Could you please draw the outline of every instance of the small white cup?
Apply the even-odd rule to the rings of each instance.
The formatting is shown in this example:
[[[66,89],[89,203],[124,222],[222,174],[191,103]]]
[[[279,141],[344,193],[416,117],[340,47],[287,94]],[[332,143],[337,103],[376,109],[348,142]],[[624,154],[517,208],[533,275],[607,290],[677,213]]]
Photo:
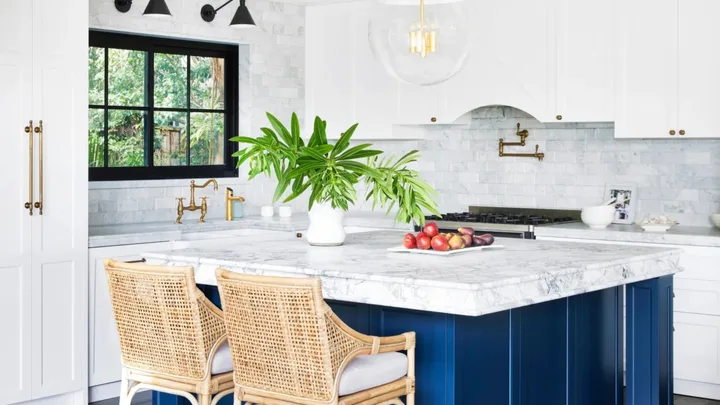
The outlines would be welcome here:
[[[261,216],[264,217],[272,217],[274,214],[274,210],[273,206],[268,206],[270,205],[266,206],[261,206]]]
[[[287,218],[292,216],[292,207],[288,206],[283,206],[279,207],[279,216],[282,217]]]

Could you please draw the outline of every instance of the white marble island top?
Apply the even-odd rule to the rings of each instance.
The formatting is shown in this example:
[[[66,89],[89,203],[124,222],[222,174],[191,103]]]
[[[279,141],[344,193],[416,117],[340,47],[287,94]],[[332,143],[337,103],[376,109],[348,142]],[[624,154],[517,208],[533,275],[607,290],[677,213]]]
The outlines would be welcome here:
[[[197,283],[214,285],[217,266],[244,273],[290,276],[316,276],[321,278],[325,298],[339,300],[455,314],[476,316],[676,273],[682,270],[678,265],[680,249],[637,247],[513,239],[498,239],[496,243],[504,245],[505,249],[468,252],[452,256],[430,256],[388,252],[386,248],[400,245],[403,233],[394,230],[349,235],[343,247],[312,247],[303,239],[225,245],[209,248],[147,253],[148,263],[195,266]]]

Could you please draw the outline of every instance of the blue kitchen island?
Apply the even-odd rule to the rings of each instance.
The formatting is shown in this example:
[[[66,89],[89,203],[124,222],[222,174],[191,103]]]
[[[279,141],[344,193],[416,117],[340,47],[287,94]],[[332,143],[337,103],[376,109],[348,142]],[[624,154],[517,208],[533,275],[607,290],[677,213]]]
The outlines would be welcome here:
[[[385,248],[398,245],[403,233],[391,231],[349,235],[345,246],[333,248],[312,247],[300,239],[192,249],[147,254],[148,263],[195,266],[197,283],[214,302],[220,304],[213,274],[217,266],[244,273],[289,276],[315,276],[323,280],[323,294],[338,315],[353,328],[372,335],[393,335],[411,330],[417,333],[416,366],[416,404],[421,405],[557,405],[565,404],[588,405],[664,405],[672,403],[672,295],[673,274],[682,270],[677,266],[681,250],[509,239],[497,239],[506,248],[441,257],[387,252]],[[155,392],[154,405],[186,404],[182,398]],[[623,390],[624,357],[627,389]],[[230,395],[219,403],[233,404]]]

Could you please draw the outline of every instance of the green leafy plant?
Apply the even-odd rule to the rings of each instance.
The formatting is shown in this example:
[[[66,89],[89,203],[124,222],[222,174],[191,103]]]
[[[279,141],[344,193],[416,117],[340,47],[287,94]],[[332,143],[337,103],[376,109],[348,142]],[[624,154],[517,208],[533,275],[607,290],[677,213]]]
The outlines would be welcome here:
[[[269,112],[267,116],[272,128],[261,128],[263,135],[257,138],[245,137],[235,137],[231,140],[248,146],[232,154],[238,158],[238,167],[248,162],[250,179],[262,173],[277,177],[278,183],[272,201],[291,201],[309,190],[309,210],[316,203],[329,202],[333,208],[347,210],[357,199],[356,186],[362,181],[367,187],[365,199],[373,202],[373,209],[378,206],[385,208],[388,213],[397,207],[396,221],[407,223],[414,219],[417,224],[424,224],[424,211],[440,216],[434,199],[437,195],[431,186],[420,178],[418,172],[407,167],[419,158],[418,152],[413,150],[400,157],[381,157],[383,151],[372,149],[372,144],[366,143],[350,146],[350,142],[358,124],[352,126],[342,134],[335,144],[328,143],[326,132],[326,122],[316,116],[312,134],[307,143],[301,138],[299,121],[296,113],[291,116],[290,130]]]

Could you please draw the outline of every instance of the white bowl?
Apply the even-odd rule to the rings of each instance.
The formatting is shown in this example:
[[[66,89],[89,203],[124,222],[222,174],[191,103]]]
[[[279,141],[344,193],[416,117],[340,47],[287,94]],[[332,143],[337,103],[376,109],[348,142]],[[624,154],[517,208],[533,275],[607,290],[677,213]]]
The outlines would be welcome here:
[[[720,214],[712,214],[711,217],[711,221],[715,227],[720,228]]]
[[[615,217],[615,207],[612,205],[604,205],[600,206],[594,206],[582,208],[581,215],[582,222],[589,226],[592,229],[604,229],[614,221]]]

